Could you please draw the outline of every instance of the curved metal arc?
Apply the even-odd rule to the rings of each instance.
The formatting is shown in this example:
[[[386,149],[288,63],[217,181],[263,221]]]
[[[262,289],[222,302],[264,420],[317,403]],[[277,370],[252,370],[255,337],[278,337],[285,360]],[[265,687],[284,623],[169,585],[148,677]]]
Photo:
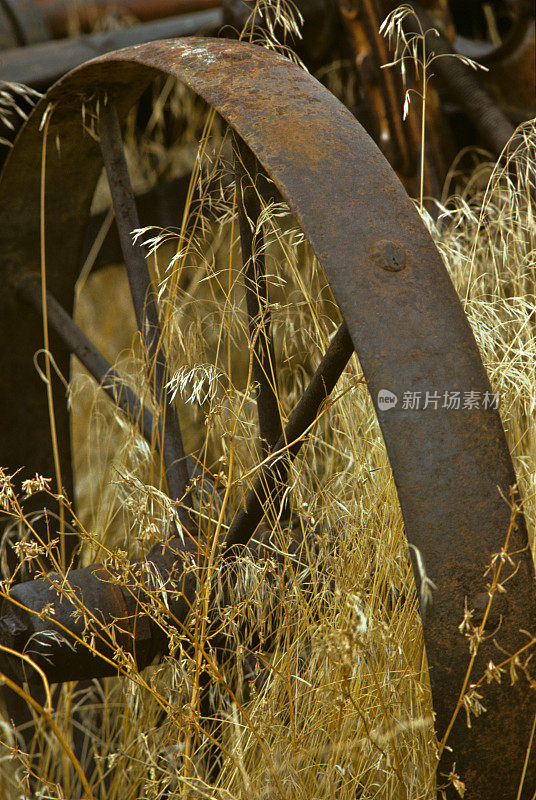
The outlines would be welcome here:
[[[493,555],[503,547],[510,525],[510,509],[504,499],[515,479],[498,412],[483,406],[449,407],[442,398],[490,393],[490,387],[474,338],[439,254],[410,200],[380,152],[348,111],[315,80],[283,58],[255,46],[221,40],[192,39],[148,44],[111,54],[74,71],[51,90],[46,100],[55,103],[56,131],[68,130],[63,156],[52,164],[55,181],[66,175],[65,165],[77,163],[82,148],[89,177],[86,194],[71,209],[65,196],[53,198],[59,214],[51,221],[59,238],[67,219],[73,227],[70,241],[81,240],[80,208],[88,208],[96,173],[91,143],[86,142],[71,101],[75,93],[90,93],[95,85],[104,86],[125,112],[158,70],[179,78],[217,110],[239,134],[266,169],[300,222],[325,270],[360,359],[375,405],[397,486],[408,538],[423,554],[429,576],[438,587],[424,627],[439,734],[447,728],[469,661],[466,641],[458,632],[465,601],[487,590],[484,575]],[[458,772],[471,783],[471,797],[491,800],[509,797],[521,771],[536,701],[518,685],[486,690],[487,715],[468,733],[462,720],[457,721],[449,743],[456,749],[439,768],[448,772],[456,760]],[[510,539],[510,550],[517,553],[517,574],[508,584],[508,610],[502,619],[499,644],[511,653],[526,642],[518,632],[534,619],[532,566],[522,519]],[[38,110],[19,138],[0,185],[0,197],[13,188],[16,162],[29,148],[35,160]],[[11,208],[0,211],[0,235],[35,258],[36,244],[28,244]],[[76,273],[76,257],[62,256],[52,277],[61,285]],[[491,642],[483,642],[474,669],[481,673],[494,652]],[[531,758],[525,781],[528,798],[536,785],[536,770]],[[385,408],[377,399],[383,389],[398,398],[394,407]],[[407,397],[420,398],[420,409],[412,408]],[[510,710],[510,724],[505,725],[505,704]],[[505,752],[510,762],[504,770]]]

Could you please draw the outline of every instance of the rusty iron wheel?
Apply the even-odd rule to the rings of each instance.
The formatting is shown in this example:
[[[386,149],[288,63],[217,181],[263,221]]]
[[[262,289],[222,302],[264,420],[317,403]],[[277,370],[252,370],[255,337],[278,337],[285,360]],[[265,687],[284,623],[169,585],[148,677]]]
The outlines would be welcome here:
[[[380,424],[399,496],[408,541],[423,555],[429,577],[437,587],[423,623],[438,737],[451,732],[438,771],[448,775],[454,762],[471,800],[502,800],[516,795],[523,769],[527,768],[520,800],[532,797],[536,783],[536,758],[525,759],[536,709],[536,699],[525,682],[487,686],[482,690],[487,711],[468,728],[460,713],[450,731],[451,716],[463,691],[470,661],[467,639],[458,631],[465,607],[474,608],[487,595],[489,566],[506,549],[514,565],[503,559],[503,574],[509,577],[497,637],[503,656],[485,631],[471,675],[482,675],[488,663],[523,649],[524,658],[531,652],[522,630],[531,629],[534,618],[533,571],[522,514],[513,519],[509,497],[515,478],[498,411],[492,408],[382,408],[377,397],[385,388],[401,399],[405,393],[492,392],[467,319],[436,247],[393,171],[354,117],[310,75],[278,55],[252,45],[224,40],[188,39],[156,42],[112,53],[80,67],[58,82],[34,110],[15,145],[0,179],[0,232],[3,278],[0,300],[0,366],[5,383],[0,405],[4,427],[0,463],[12,472],[24,464],[26,476],[54,474],[48,415],[41,382],[34,370],[33,355],[42,345],[42,320],[23,312],[21,297],[40,305],[40,196],[43,112],[49,110],[49,142],[61,142],[47,150],[46,227],[48,309],[59,321],[49,343],[60,369],[67,374],[71,350],[93,360],[95,371],[108,369],[70,320],[78,260],[95,185],[104,163],[111,180],[112,197],[138,322],[153,360],[154,392],[161,393],[164,364],[157,346],[159,327],[143,252],[129,237],[136,224],[136,211],[122,152],[120,124],[141,93],[161,73],[177,77],[212,106],[233,129],[245,161],[251,152],[274,183],[307,236],[325,272],[344,321],[284,432],[273,413],[273,391],[262,375],[271,344],[269,331],[258,341],[256,355],[261,435],[271,448],[297,439],[337,380],[353,350],[357,351]],[[151,662],[160,647],[148,620],[138,620],[134,631],[129,625],[135,615],[130,594],[99,579],[103,570],[97,566],[70,572],[69,581],[104,618],[125,620],[125,646],[134,650],[139,668]],[[28,633],[53,624],[37,617],[49,584],[41,580],[13,587],[11,600],[4,602],[0,630],[3,642],[19,647]],[[185,525],[188,517],[188,476],[178,419],[169,412],[160,437],[170,495],[181,499]],[[77,648],[74,656],[59,644],[41,665],[51,680],[71,680],[114,672],[109,663]],[[263,514],[260,486],[250,494],[246,509],[236,516],[225,545],[228,552],[248,542]],[[107,100],[100,121],[100,144],[85,133],[79,103],[98,94]],[[258,259],[250,259],[248,310],[253,319],[263,309],[263,265]],[[180,547],[174,539],[148,556],[163,575],[180,561]],[[69,419],[66,407],[56,404],[56,425],[64,456],[69,454]],[[261,490],[275,495],[286,470],[268,461]],[[144,417],[136,399],[116,386],[116,396],[128,413]],[[67,600],[55,615],[73,628]],[[242,246],[247,262],[248,226],[241,224]],[[186,601],[174,613],[185,620],[189,605]],[[19,436],[32,419],[31,435]],[[185,582],[185,599],[196,588]],[[64,489],[73,490],[68,475]]]

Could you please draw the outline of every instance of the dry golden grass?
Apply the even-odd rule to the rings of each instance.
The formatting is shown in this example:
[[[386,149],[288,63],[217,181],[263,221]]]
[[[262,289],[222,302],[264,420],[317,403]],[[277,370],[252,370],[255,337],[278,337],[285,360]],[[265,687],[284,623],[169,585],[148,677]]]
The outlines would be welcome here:
[[[236,623],[243,615],[262,631],[268,606],[280,621],[273,651],[268,654],[264,686],[254,690],[243,709],[236,703],[225,704],[224,747],[229,751],[216,787],[203,789],[202,738],[199,753],[177,769],[166,760],[147,784],[147,755],[141,757],[140,740],[153,742],[157,764],[170,747],[188,752],[196,733],[195,663],[186,657],[154,669],[150,684],[167,699],[172,686],[178,716],[156,725],[160,705],[146,693],[132,686],[128,713],[117,714],[116,702],[123,703],[123,681],[109,681],[105,716],[116,724],[112,750],[125,769],[119,795],[133,797],[163,793],[165,785],[179,796],[189,784],[191,796],[225,796],[354,797],[359,785],[383,796],[422,796],[429,776],[431,716],[416,603],[399,508],[383,446],[357,362],[350,365],[337,388],[337,401],[326,411],[293,471],[293,502],[305,527],[320,526],[320,555],[311,563],[316,590],[313,602],[299,581],[277,583],[278,592],[263,585],[271,564],[243,563],[243,584],[233,613]],[[183,399],[209,394],[205,403],[183,403],[181,419],[189,418],[189,446],[201,457],[205,434],[207,462],[226,473],[233,462],[230,504],[234,508],[252,481],[258,456],[253,388],[244,357],[247,323],[237,266],[236,224],[234,241],[220,230],[208,238],[217,243],[208,262],[188,254],[180,269],[194,273],[188,293],[173,304],[169,335],[175,374],[187,378],[182,389]],[[308,245],[286,215],[276,219],[273,208],[267,210],[267,259],[284,416],[288,415],[335,328],[337,312]],[[143,485],[127,479],[134,473],[146,480],[148,465],[123,446],[118,458],[110,458],[107,435],[79,441],[77,452],[108,466],[109,473],[81,471],[94,480],[94,513],[83,519],[87,528],[136,555],[136,542],[149,518],[139,510],[147,506]],[[102,522],[102,513],[115,507],[124,523],[126,493],[131,499],[126,512],[134,529],[121,541],[121,526]],[[391,590],[409,599],[392,610],[387,599]],[[164,281],[173,282],[164,262],[158,269]],[[97,456],[98,442],[105,442],[106,452]]]

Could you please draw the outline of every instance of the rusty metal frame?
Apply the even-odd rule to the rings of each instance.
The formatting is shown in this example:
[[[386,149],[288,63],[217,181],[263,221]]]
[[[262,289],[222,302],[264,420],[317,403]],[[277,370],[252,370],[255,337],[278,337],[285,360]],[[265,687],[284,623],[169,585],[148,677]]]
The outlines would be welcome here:
[[[190,39],[146,44],[104,56],[74,71],[56,84],[38,105],[20,134],[0,180],[0,241],[3,277],[0,298],[0,341],[11,345],[0,350],[0,369],[5,381],[0,410],[4,426],[0,463],[13,470],[23,463],[29,472],[52,474],[43,388],[33,370],[32,357],[41,344],[41,325],[28,317],[21,331],[20,307],[10,286],[20,271],[39,268],[40,168],[43,140],[40,126],[45,109],[51,110],[46,189],[48,289],[70,310],[84,228],[101,163],[97,145],[84,129],[80,103],[104,91],[123,117],[152,79],[162,72],[177,77],[208,102],[229,123],[266,169],[307,235],[325,271],[364,370],[389,455],[409,541],[424,557],[429,578],[438,586],[423,623],[438,737],[447,731],[469,665],[468,642],[458,629],[466,607],[475,608],[488,589],[490,562],[506,546],[515,564],[502,567],[510,577],[496,640],[511,655],[531,642],[520,629],[531,630],[535,617],[532,561],[523,520],[519,514],[514,526],[508,497],[515,478],[498,411],[490,408],[406,408],[402,401],[405,393],[458,393],[492,391],[471,330],[437,249],[407,195],[381,153],[346,108],[309,75],[280,56],[249,44],[221,40]],[[448,741],[454,752],[444,751],[438,772],[447,774],[455,761],[470,800],[503,800],[517,791],[536,708],[536,697],[523,677],[514,686],[493,684],[482,689],[487,710],[469,729],[459,714]],[[472,675],[482,675],[489,661],[503,658],[490,637],[481,643]],[[536,785],[536,758],[529,757],[521,800],[531,798]],[[385,411],[378,404],[378,393],[386,388],[400,399],[395,407]],[[68,371],[68,353],[59,340],[51,343],[60,367]],[[68,438],[68,413],[57,404],[59,434]],[[18,435],[33,420],[35,438]]]

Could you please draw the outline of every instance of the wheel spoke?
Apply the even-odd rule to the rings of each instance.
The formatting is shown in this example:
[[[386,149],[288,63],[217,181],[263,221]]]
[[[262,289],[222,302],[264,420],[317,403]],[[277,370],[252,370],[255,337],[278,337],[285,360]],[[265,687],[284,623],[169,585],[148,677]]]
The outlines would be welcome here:
[[[245,510],[241,509],[234,518],[229,530],[224,549],[227,555],[234,546],[247,544],[264,515],[266,507],[270,507],[273,514],[280,507],[282,498],[281,486],[287,479],[291,459],[295,458],[303,442],[303,435],[314,422],[321,404],[330,394],[354,351],[354,346],[344,322],[338,330],[321,362],[300,400],[293,411],[283,432],[272,450],[274,457],[264,465],[247,498]],[[283,459],[281,454],[288,454]]]
[[[257,402],[262,454],[265,458],[283,433],[277,393],[277,380],[274,351],[271,330],[270,314],[268,308],[267,285],[263,244],[263,234],[256,232],[261,211],[261,203],[255,184],[255,179],[258,172],[258,162],[247,147],[235,139],[234,150],[235,174],[238,190],[238,212],[247,309],[248,313],[250,334],[253,345],[253,377],[259,387]]]
[[[123,149],[119,123],[115,107],[110,104],[100,108],[99,131],[103,158],[108,178],[120,241],[128,277],[137,322],[148,356],[155,403],[162,399],[165,415],[163,426],[164,432],[163,455],[170,497],[181,500],[191,506],[191,500],[187,494],[189,477],[179,422],[166,385],[169,370],[162,348],[162,339],[155,296],[152,288],[150,275],[142,246],[133,242],[132,232],[140,227],[132,188]]]
[[[89,372],[128,419],[136,425],[146,440],[151,443],[154,434],[158,435],[158,431],[153,431],[153,416],[143,405],[131,388],[125,384],[121,377],[85,335],[51,293],[47,291],[47,318],[50,326]],[[41,314],[42,312],[41,278],[36,272],[24,276],[16,285],[17,294]]]

